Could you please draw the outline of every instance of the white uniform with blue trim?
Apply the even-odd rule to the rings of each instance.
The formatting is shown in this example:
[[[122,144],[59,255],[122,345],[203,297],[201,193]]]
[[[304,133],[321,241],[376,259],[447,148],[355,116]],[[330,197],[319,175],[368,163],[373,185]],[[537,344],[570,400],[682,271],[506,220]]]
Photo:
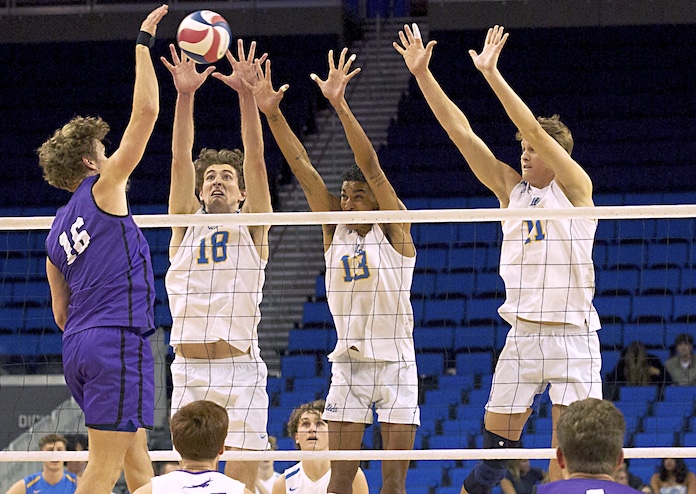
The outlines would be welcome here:
[[[175,349],[181,343],[212,343],[223,340],[247,355],[212,360],[185,358],[177,353],[171,367],[173,385],[172,400],[172,416],[180,407],[197,400],[210,400],[227,409],[229,420],[229,430],[225,446],[254,450],[266,450],[268,445],[266,428],[269,402],[266,390],[267,378],[267,367],[260,355],[257,330],[261,315],[259,307],[262,299],[267,261],[261,258],[246,225],[231,225],[226,227],[210,226],[189,226],[166,274],[166,285],[173,322],[169,344]],[[205,214],[200,209],[197,214]]]
[[[284,474],[285,478],[285,492],[288,494],[326,494],[331,474],[330,468],[325,475],[315,482],[311,481],[302,468],[302,461],[290,468],[285,470]]]
[[[486,407],[488,411],[504,414],[523,413],[531,406],[535,395],[542,393],[550,384],[549,395],[553,404],[566,405],[583,398],[602,398],[600,346],[597,331],[600,327],[599,317],[592,303],[595,281],[592,253],[597,221],[589,218],[540,220],[535,218],[534,210],[542,208],[574,208],[555,180],[542,190],[522,181],[511,191],[509,209],[529,209],[529,218],[524,220],[506,220],[503,224],[503,242],[501,250],[500,273],[506,287],[506,301],[499,309],[500,316],[512,326],[497,362],[490,396]]]

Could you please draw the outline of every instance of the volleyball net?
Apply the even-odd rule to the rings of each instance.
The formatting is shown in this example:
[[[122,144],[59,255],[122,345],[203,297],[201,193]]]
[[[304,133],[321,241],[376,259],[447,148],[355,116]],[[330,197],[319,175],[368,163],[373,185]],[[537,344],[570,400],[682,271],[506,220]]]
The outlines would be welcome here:
[[[538,397],[522,437],[523,450],[481,451],[484,407],[490,391],[493,369],[510,327],[496,313],[506,297],[500,273],[501,220],[527,220],[532,241],[548,219],[598,219],[593,255],[596,283],[594,303],[602,323],[600,337],[605,398],[613,400],[626,417],[626,457],[633,459],[630,470],[647,484],[661,457],[684,457],[692,471],[696,471],[696,387],[669,383],[669,372],[663,382],[639,380],[628,385],[619,378],[607,378],[625,352],[637,342],[663,366],[674,353],[678,335],[695,336],[696,297],[696,205],[663,205],[534,210],[534,222],[529,221],[529,211],[490,209],[420,209],[400,211],[173,216],[146,213],[135,216],[150,244],[156,281],[155,319],[159,329],[152,342],[157,364],[157,422],[151,445],[153,461],[178,459],[177,453],[157,445],[166,444],[171,388],[167,370],[173,356],[167,342],[172,322],[164,283],[171,226],[208,225],[272,225],[269,237],[270,251],[259,330],[261,353],[269,368],[267,391],[270,399],[268,433],[278,438],[279,451],[225,453],[223,459],[240,460],[272,459],[285,464],[320,453],[297,452],[284,427],[293,408],[308,401],[325,398],[330,380],[328,356],[336,342],[334,322],[327,303],[320,224],[409,223],[418,254],[410,296],[413,316],[421,418],[413,451],[382,451],[378,423],[365,429],[362,452],[322,452],[329,459],[362,459],[371,488],[373,466],[386,459],[412,459],[408,486],[425,484],[434,488],[459,487],[477,458],[532,458],[534,465],[545,467],[554,453],[551,447],[551,404],[547,393]],[[6,424],[0,433],[0,469],[8,464],[53,459],[86,459],[87,452],[37,453],[38,438],[49,433],[71,434],[85,431],[79,408],[69,395],[61,375],[61,335],[53,320],[45,271],[45,236],[53,218],[46,216],[0,217],[0,246],[4,247],[0,288],[0,356],[5,375],[0,376],[0,388]]]

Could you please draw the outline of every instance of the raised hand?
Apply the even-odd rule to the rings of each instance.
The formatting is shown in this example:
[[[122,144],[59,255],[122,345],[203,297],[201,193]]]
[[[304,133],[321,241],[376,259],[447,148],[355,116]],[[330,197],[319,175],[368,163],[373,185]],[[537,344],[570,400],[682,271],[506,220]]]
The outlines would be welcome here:
[[[157,25],[161,20],[168,12],[169,6],[164,4],[152,11],[147,17],[141,24],[140,30],[147,32],[153,36],[156,34]]]
[[[409,70],[415,77],[427,72],[433,49],[437,42],[432,40],[424,47],[420,31],[416,23],[412,23],[412,30],[408,25],[404,25],[404,30],[399,32],[399,36],[401,43],[393,42],[394,48],[402,55]]]
[[[163,63],[173,76],[174,84],[179,94],[193,94],[216,68],[213,66],[207,67],[203,72],[199,73],[196,67],[197,64],[192,60],[182,51],[180,58],[174,45],[169,45],[173,63],[171,63],[164,57],[160,58]]]
[[[229,76],[215,71],[212,76],[220,80],[232,88],[239,93],[251,92],[249,85],[254,85],[256,81],[256,73],[253,66],[255,58],[256,42],[252,41],[249,49],[249,53],[245,56],[244,49],[243,40],[239,39],[237,43],[238,53],[237,60],[228,49],[226,56],[232,67],[232,72]],[[267,54],[263,54],[259,61],[260,64],[267,58]],[[246,81],[247,85],[242,81]]]
[[[322,80],[314,73],[310,74],[310,78],[316,82],[323,94],[334,107],[338,106],[344,98],[347,84],[361,69],[357,68],[350,72],[350,66],[356,57],[355,53],[346,60],[346,56],[348,49],[344,48],[340,53],[338,64],[335,64],[333,50],[329,51],[328,55],[329,73],[326,80]]]
[[[261,62],[257,60],[254,64],[257,79],[254,85],[248,85],[251,89],[258,107],[260,111],[266,114],[273,112],[278,109],[285,92],[289,88],[289,84],[285,84],[276,91],[273,90],[271,75],[271,60],[266,60],[265,74]]]
[[[473,50],[468,51],[477,69],[485,75],[496,70],[499,56],[502,49],[510,33],[504,33],[504,27],[496,25],[488,29],[483,48],[480,54]]]

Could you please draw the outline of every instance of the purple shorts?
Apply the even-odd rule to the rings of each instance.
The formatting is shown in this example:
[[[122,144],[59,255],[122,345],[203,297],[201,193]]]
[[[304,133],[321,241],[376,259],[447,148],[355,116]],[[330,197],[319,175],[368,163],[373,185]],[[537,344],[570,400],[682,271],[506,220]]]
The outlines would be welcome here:
[[[65,380],[74,398],[85,414],[85,423],[87,427],[100,430],[134,432],[139,428],[152,429],[154,422],[154,361],[149,341],[135,329],[119,327],[97,327],[75,333],[64,337],[62,350]]]

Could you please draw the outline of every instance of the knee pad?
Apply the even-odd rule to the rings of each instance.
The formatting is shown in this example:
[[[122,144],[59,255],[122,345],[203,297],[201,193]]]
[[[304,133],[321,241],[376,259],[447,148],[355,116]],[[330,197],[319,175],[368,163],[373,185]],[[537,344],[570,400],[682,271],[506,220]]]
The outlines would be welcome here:
[[[490,494],[492,488],[500,482],[505,477],[507,468],[507,460],[503,459],[496,459],[494,460],[483,460],[478,462],[474,469],[467,477],[464,482],[464,487],[468,494]],[[519,447],[520,441],[514,441],[484,430],[483,445],[484,449],[502,449]]]

